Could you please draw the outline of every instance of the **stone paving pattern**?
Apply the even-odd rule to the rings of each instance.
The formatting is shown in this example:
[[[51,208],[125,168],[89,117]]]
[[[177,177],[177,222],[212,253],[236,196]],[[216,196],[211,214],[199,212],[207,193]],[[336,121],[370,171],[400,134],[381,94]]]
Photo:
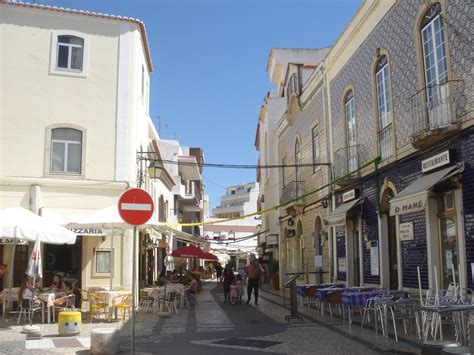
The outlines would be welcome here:
[[[392,339],[374,335],[373,330],[363,329],[357,324],[349,326],[340,319],[320,316],[315,309],[301,308],[307,316],[303,321],[297,320],[285,321],[285,316],[289,314],[289,310],[282,306],[282,299],[280,295],[269,290],[270,286],[266,285],[259,299],[259,306],[244,304],[223,304],[223,295],[222,286],[212,282],[204,285],[201,293],[196,297],[197,305],[190,310],[183,310],[169,318],[160,318],[155,314],[141,314],[137,323],[136,353],[197,354],[242,354],[243,350],[247,354],[267,353],[280,354],[381,354],[419,354],[419,348],[414,344],[402,341],[397,343]],[[51,353],[74,354],[89,354],[87,343],[91,329],[98,327],[114,327],[122,329],[120,341],[121,352],[125,354],[130,352],[130,322],[96,323],[92,324],[84,323],[79,337],[57,337],[57,324],[41,325],[43,340],[50,344],[55,342],[55,348],[25,350],[25,335],[21,333],[22,325],[17,325],[13,318],[9,323],[0,322],[0,354],[47,354]],[[59,343],[82,344],[82,347],[71,347]]]

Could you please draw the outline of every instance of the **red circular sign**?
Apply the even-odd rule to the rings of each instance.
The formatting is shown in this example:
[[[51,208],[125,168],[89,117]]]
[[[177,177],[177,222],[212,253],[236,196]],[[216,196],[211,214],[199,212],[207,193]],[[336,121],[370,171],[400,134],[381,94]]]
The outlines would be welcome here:
[[[136,188],[125,191],[119,198],[118,207],[119,213],[123,220],[129,224],[135,226],[142,225],[149,221],[154,211],[154,205],[152,197],[145,191],[141,189]]]

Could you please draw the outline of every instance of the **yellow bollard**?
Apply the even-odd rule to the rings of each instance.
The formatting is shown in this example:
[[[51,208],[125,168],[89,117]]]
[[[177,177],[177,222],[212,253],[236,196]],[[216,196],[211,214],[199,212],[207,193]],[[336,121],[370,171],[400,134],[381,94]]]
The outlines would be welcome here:
[[[79,334],[80,332],[82,320],[81,319],[81,312],[75,311],[61,311],[58,316],[58,331],[60,335],[68,335]]]

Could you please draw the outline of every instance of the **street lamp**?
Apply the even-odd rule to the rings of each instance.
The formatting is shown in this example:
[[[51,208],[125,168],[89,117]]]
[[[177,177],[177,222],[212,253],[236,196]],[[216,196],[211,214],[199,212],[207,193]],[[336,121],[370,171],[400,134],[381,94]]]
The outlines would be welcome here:
[[[163,171],[163,166],[161,162],[157,159],[149,158],[147,155],[155,152],[137,152],[137,156],[136,160],[137,164],[137,187],[141,187],[145,181],[145,176],[146,172],[144,171],[142,161],[149,162],[146,170],[150,179],[155,180],[159,180]]]

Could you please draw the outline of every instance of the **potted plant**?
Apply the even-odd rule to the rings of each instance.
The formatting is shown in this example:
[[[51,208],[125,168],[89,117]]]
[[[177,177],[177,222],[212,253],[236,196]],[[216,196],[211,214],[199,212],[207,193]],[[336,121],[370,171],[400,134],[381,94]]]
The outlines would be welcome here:
[[[272,277],[272,283],[273,287],[275,290],[279,290],[279,264],[278,260],[272,259],[269,263],[269,270]]]

